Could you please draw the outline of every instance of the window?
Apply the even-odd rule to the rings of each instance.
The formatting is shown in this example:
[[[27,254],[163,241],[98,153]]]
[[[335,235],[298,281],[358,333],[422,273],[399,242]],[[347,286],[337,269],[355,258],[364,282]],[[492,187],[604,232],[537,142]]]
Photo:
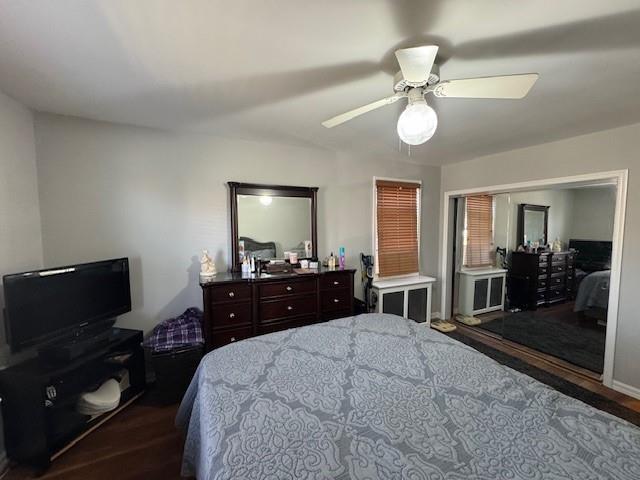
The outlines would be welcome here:
[[[463,240],[463,266],[468,267],[479,267],[493,265],[493,220],[494,200],[492,195],[479,195],[466,197],[464,235]]]
[[[419,225],[420,183],[414,182],[376,179],[375,206],[375,220],[376,240],[375,244],[376,266],[376,273],[381,277],[385,277],[417,273],[419,269]]]

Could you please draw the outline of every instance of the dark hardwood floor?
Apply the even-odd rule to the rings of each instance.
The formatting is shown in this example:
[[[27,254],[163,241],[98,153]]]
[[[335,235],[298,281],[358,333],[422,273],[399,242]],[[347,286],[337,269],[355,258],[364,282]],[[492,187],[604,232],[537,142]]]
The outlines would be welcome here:
[[[24,467],[18,467],[11,470],[3,480],[12,480],[37,478],[49,480],[88,480],[179,479],[183,444],[182,433],[173,425],[178,405],[162,406],[153,403],[148,396],[144,396],[135,403],[118,414],[59,457],[44,475],[37,477],[36,472]]]
[[[520,359],[536,367],[605,397],[630,409],[640,412],[640,400],[616,391],[605,386],[601,383],[600,378],[589,371],[575,366],[549,355],[543,354],[518,344],[501,339],[482,330],[474,327],[470,327],[454,321],[459,332],[498,350]]]

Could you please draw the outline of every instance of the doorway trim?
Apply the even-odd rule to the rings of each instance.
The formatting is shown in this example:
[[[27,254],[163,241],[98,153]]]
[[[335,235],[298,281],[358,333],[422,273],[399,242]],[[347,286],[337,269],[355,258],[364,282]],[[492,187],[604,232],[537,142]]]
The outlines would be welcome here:
[[[627,195],[628,170],[624,169],[561,177],[534,180],[515,183],[446,191],[443,197],[442,221],[440,277],[441,295],[441,318],[446,319],[451,317],[451,288],[449,284],[449,275],[452,247],[449,237],[449,233],[451,218],[450,206],[454,197],[462,197],[475,194],[494,194],[521,191],[529,191],[552,187],[577,186],[597,183],[602,184],[616,184],[616,199],[612,245],[611,273],[604,360],[603,377],[603,384],[608,387],[615,388],[617,382],[613,381],[614,360],[618,318],[623,245]]]

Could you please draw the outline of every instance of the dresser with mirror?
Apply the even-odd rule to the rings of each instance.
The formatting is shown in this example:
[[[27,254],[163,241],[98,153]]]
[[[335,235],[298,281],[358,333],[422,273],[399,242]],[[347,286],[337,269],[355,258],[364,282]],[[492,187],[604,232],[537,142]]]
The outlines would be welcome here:
[[[278,186],[229,182],[230,227],[231,237],[231,264],[228,271],[201,282],[203,292],[205,345],[208,350],[254,336],[353,315],[354,307],[353,290],[355,268],[331,269],[322,266],[317,253],[317,205],[318,187]],[[242,263],[250,258],[261,265],[252,273],[243,272]],[[302,268],[305,262],[318,262],[318,268]]]

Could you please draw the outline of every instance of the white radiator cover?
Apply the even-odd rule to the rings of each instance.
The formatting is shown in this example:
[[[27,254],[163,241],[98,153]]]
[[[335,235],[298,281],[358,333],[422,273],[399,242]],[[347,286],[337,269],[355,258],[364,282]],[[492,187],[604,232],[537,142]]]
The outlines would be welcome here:
[[[436,278],[420,275],[389,279],[379,279],[374,281],[372,285],[373,292],[377,295],[376,313],[392,313],[421,323],[425,323],[425,326],[430,326],[431,316],[432,290],[432,286]],[[423,290],[426,292],[426,306],[418,317],[410,314],[411,309],[410,294],[413,291],[420,291]],[[391,304],[389,295],[393,295],[397,298],[399,293],[402,297],[402,303],[399,307],[398,311],[390,311],[388,307]],[[385,297],[389,299],[385,307]]]
[[[504,304],[507,270],[496,268],[490,268],[486,269],[472,269],[460,271],[460,280],[459,301],[458,309],[461,314],[470,316],[504,309]]]

